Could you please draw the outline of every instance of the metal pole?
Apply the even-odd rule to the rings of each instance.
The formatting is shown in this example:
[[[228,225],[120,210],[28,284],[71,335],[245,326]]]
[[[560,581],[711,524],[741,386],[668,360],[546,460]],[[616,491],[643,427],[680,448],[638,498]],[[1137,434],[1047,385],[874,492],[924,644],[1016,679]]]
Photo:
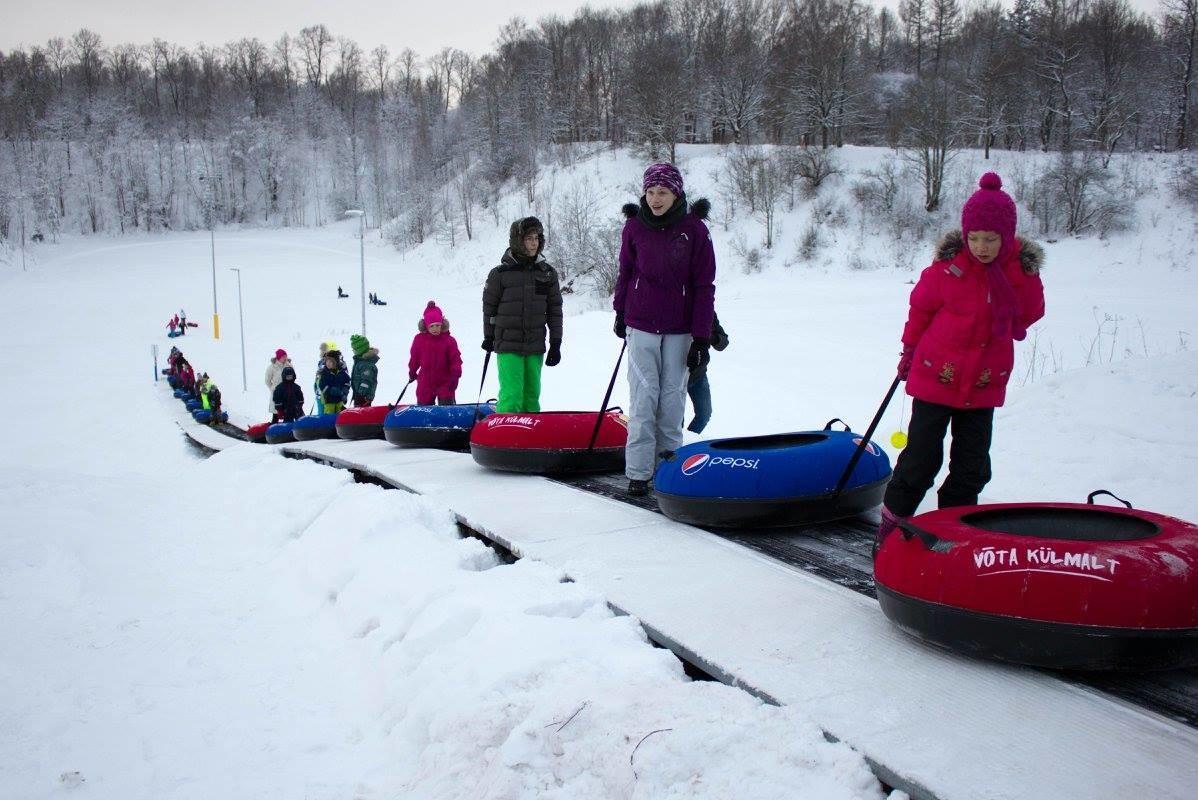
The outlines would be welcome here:
[[[364,269],[364,244],[366,228],[365,221],[366,220],[364,209],[361,215],[360,240],[360,291],[361,313],[361,323],[362,335],[366,337],[366,307]]]
[[[241,272],[240,268],[229,268],[237,274],[239,319],[240,339],[243,380],[243,393],[248,391],[244,333],[244,319],[242,301]]]
[[[216,267],[215,256],[214,217],[211,217],[210,229],[211,243],[212,271],[213,297],[213,327],[214,339],[220,339],[219,322],[219,317],[217,301]]]

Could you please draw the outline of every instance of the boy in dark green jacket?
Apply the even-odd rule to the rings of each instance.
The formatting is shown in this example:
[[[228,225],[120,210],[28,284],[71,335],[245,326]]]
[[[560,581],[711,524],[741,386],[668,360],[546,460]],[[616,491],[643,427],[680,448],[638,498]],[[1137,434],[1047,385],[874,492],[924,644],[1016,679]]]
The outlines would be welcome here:
[[[483,350],[497,352],[500,389],[496,409],[500,412],[539,412],[542,359],[545,366],[555,367],[561,360],[563,304],[558,273],[542,255],[545,242],[543,225],[534,217],[526,217],[513,223],[510,230],[509,248],[503,255],[500,265],[492,269],[486,280],[483,296]],[[546,332],[550,346],[546,355]]]
[[[353,398],[352,403],[354,407],[362,407],[371,405],[375,396],[377,387],[379,351],[375,348],[371,347],[368,339],[362,335],[352,335],[350,339],[353,356],[353,364],[351,376],[351,383]]]

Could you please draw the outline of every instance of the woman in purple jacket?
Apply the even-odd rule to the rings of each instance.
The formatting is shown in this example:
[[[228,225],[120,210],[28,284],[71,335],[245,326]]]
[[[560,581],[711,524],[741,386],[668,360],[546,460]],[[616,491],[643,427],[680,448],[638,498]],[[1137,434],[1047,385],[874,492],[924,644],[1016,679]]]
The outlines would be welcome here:
[[[629,356],[630,418],[625,467],[631,496],[647,495],[660,453],[681,447],[688,370],[707,365],[714,310],[715,257],[709,231],[704,222],[710,205],[701,199],[688,209],[682,176],[674,165],[661,163],[649,166],[644,173],[644,195],[638,205],[627,204],[614,300],[616,336],[627,339]]]

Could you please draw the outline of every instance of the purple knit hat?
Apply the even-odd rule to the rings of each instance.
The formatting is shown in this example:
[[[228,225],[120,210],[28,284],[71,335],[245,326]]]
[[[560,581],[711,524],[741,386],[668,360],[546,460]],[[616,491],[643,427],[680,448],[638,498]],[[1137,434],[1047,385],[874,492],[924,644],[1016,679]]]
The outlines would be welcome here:
[[[1009,195],[1002,191],[1002,179],[995,173],[989,172],[980,177],[978,190],[967,200],[962,210],[961,222],[962,234],[966,240],[972,231],[992,231],[1002,236],[1002,245],[997,261],[1002,264],[1013,249],[1017,224],[1017,213],[1015,203]]]
[[[962,209],[961,226],[963,236],[967,243],[969,234],[974,231],[988,231],[1000,234],[1002,242],[998,256],[986,268],[986,276],[990,289],[993,316],[992,336],[1010,335],[1018,341],[1026,337],[1026,331],[1016,322],[1017,299],[1002,269],[1015,247],[1017,216],[1015,203],[1009,195],[1002,191],[1002,180],[996,173],[988,172],[979,179],[979,188],[967,201]]]
[[[657,163],[649,166],[644,172],[643,189],[645,191],[652,187],[657,186],[663,187],[672,192],[675,196],[680,197],[684,196],[684,185],[683,178],[680,172],[674,165],[667,163]]]

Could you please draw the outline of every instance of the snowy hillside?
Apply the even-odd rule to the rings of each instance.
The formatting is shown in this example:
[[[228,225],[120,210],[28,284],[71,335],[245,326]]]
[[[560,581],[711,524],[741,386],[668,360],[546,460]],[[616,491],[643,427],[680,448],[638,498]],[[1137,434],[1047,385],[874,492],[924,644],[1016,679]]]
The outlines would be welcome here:
[[[861,758],[844,746],[827,744],[799,710],[769,708],[726,686],[687,682],[673,656],[649,646],[633,620],[612,617],[600,596],[535,564],[500,565],[482,545],[457,539],[447,512],[417,498],[352,484],[347,475],[245,446],[206,461],[196,458],[163,412],[152,378],[151,344],[168,351],[165,322],[181,305],[200,326],[176,344],[218,381],[235,422],[260,422],[268,406],[262,374],[275,347],[286,348],[309,387],[319,341],[332,338],[344,346],[359,327],[357,224],[346,222],[311,230],[219,230],[215,236],[221,340],[211,339],[211,259],[207,234],[72,238],[32,249],[29,272],[10,262],[0,269],[0,331],[12,354],[0,414],[10,422],[0,480],[9,537],[0,555],[0,637],[19,644],[0,655],[0,679],[23,690],[0,714],[1,797],[170,797],[882,797]],[[1139,175],[1134,233],[1046,243],[1047,316],[1017,350],[1018,375],[995,425],[993,500],[1081,500],[1090,489],[1109,488],[1141,507],[1196,520],[1198,365],[1192,215],[1169,204],[1169,160],[1140,156],[1114,168]],[[910,283],[929,259],[934,233],[899,239],[857,205],[852,186],[890,154],[883,149],[845,148],[844,174],[779,214],[775,246],[765,252],[761,221],[742,207],[730,217],[718,178],[725,157],[717,147],[681,151],[690,195],[710,197],[719,270],[716,306],[733,342],[712,360],[713,437],[820,427],[833,416],[863,429],[893,376]],[[481,369],[480,282],[504,250],[511,219],[536,212],[558,236],[563,212],[586,199],[590,213],[619,226],[619,206],[635,198],[642,163],[625,152],[605,153],[541,174],[534,205],[518,190],[500,199],[495,216],[476,220],[475,239],[398,251],[372,231],[366,244],[367,286],[390,304],[367,308],[367,334],[381,351],[379,400],[394,399],[406,380],[407,351],[421,307],[431,298],[444,308],[467,361],[458,400],[474,400]],[[544,372],[545,408],[596,408],[619,350],[606,302],[579,283],[568,298],[563,363]],[[988,166],[963,155],[947,193],[946,228],[984,167],[1017,178],[1036,157],[999,153]],[[248,391],[242,392],[236,284],[229,267],[242,269]],[[897,429],[902,411],[895,402],[878,439]],[[815,214],[821,219],[814,251],[803,245]],[[760,251],[760,271],[745,273],[752,249]],[[613,403],[626,405],[627,383],[620,379]]]

